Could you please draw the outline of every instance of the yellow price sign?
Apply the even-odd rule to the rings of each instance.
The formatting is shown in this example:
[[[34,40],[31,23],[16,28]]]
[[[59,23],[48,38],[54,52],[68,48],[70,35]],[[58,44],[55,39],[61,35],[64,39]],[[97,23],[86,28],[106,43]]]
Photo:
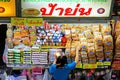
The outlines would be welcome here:
[[[76,68],[82,68],[82,64],[80,63],[79,62],[76,66]]]
[[[98,67],[99,66],[103,66],[104,65],[103,62],[97,62]]]
[[[11,24],[14,26],[25,26],[26,24],[26,18],[11,18]]]
[[[27,25],[30,26],[43,26],[43,18],[27,18]]]
[[[83,69],[89,69],[89,67],[90,69],[89,64],[84,64],[83,67]]]
[[[104,64],[105,65],[110,66],[111,64],[111,62],[109,62],[105,61]]]
[[[97,64],[89,64],[89,68],[92,69],[97,68]]]

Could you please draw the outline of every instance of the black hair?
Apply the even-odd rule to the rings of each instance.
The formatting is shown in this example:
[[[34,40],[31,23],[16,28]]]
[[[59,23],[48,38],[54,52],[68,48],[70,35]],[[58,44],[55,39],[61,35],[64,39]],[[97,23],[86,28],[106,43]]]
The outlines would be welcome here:
[[[21,70],[13,70],[12,72],[12,76],[13,75],[16,77],[21,75]]]
[[[65,56],[59,56],[57,59],[56,63],[57,67],[58,68],[66,66],[64,65],[67,64],[67,57]]]

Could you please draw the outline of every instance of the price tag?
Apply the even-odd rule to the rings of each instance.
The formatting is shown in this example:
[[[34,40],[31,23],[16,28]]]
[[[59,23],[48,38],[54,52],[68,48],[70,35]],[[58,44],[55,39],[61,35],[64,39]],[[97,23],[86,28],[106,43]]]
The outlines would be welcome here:
[[[82,68],[82,64],[80,63],[79,62],[76,66],[76,68]]]
[[[97,68],[97,64],[89,64],[89,68],[92,69]]]
[[[105,61],[104,64],[105,65],[110,66],[111,64],[111,62],[109,62]]]
[[[98,67],[99,66],[103,66],[103,62],[97,62]]]
[[[27,25],[30,26],[43,26],[43,18],[27,18]]]
[[[90,69],[89,64],[84,64],[83,67],[83,69],[89,69],[89,67]]]
[[[15,26],[25,26],[26,24],[26,18],[11,18],[11,24]]]

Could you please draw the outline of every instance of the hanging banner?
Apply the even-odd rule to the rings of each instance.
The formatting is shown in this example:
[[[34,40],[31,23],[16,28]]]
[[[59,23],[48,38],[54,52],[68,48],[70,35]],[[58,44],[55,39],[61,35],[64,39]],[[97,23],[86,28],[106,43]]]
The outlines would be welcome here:
[[[110,16],[110,12],[112,4],[112,0],[22,0],[22,16],[27,17],[43,17],[41,16],[46,17],[108,17]]]
[[[15,0],[0,0],[0,17],[7,17],[16,16],[16,7]]]
[[[26,24],[26,18],[11,18],[11,24],[14,26],[25,26]]]
[[[43,26],[43,18],[27,18],[27,25],[30,26]]]

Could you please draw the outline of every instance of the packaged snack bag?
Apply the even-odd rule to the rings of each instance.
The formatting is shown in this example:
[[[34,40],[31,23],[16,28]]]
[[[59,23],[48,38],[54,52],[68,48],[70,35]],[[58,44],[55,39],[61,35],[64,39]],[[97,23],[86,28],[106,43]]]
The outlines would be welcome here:
[[[13,45],[15,46],[20,44],[21,42],[21,40],[15,39],[13,39]]]
[[[94,39],[87,39],[87,42],[90,43],[94,43]]]
[[[95,32],[100,32],[100,29],[98,24],[93,24],[92,27],[92,31]]]
[[[94,38],[95,44],[99,45],[103,45],[102,39],[103,41],[102,35],[95,35]]]
[[[83,50],[87,51],[88,49],[88,43],[86,42],[81,42],[81,46],[82,50]]]
[[[32,41],[36,41],[37,39],[36,35],[30,35],[30,40]]]
[[[87,42],[87,38],[80,38],[80,42]]]
[[[90,47],[95,48],[95,43],[88,43],[88,48],[92,48]]]
[[[89,62],[88,58],[82,58],[82,62],[83,64],[87,64]]]
[[[85,51],[81,51],[81,57],[84,58],[88,58],[87,52]]]
[[[110,35],[111,33],[111,28],[109,24],[108,26],[104,26],[102,29],[102,35]]]
[[[90,57],[89,60],[90,65],[91,64],[95,64],[96,62],[96,57]]]
[[[120,22],[118,20],[115,27],[115,31],[120,31]]]
[[[114,57],[114,59],[120,59],[120,50],[115,50],[115,54],[116,53]]]
[[[89,49],[88,47],[88,56],[91,57],[95,57],[95,51],[94,47],[90,47]]]
[[[22,43],[26,45],[29,45],[29,40],[30,42],[29,37],[24,37],[26,38],[22,38]]]
[[[29,35],[28,30],[21,30],[21,37],[28,37]]]
[[[120,30],[116,31],[115,32],[115,38],[119,37],[120,33]]]
[[[31,35],[35,35],[36,34],[36,30],[32,28],[29,28],[29,34]]]
[[[95,50],[102,51],[103,51],[103,46],[95,44]]]
[[[93,39],[93,35],[90,30],[86,30],[85,32],[84,30],[86,38],[89,39]]]
[[[20,31],[15,31],[13,36],[14,36],[15,39],[21,39],[21,36]]]
[[[104,53],[103,50],[96,50],[96,52],[95,52],[97,57],[101,57],[100,56],[104,57]]]
[[[108,36],[103,36],[103,44],[105,49],[113,49],[113,39],[111,35],[106,35]]]
[[[109,56],[113,56],[113,50],[110,50],[104,49],[104,53],[106,57]]]
[[[80,32],[82,33],[87,30],[87,26],[81,26],[80,29],[81,31]]]

